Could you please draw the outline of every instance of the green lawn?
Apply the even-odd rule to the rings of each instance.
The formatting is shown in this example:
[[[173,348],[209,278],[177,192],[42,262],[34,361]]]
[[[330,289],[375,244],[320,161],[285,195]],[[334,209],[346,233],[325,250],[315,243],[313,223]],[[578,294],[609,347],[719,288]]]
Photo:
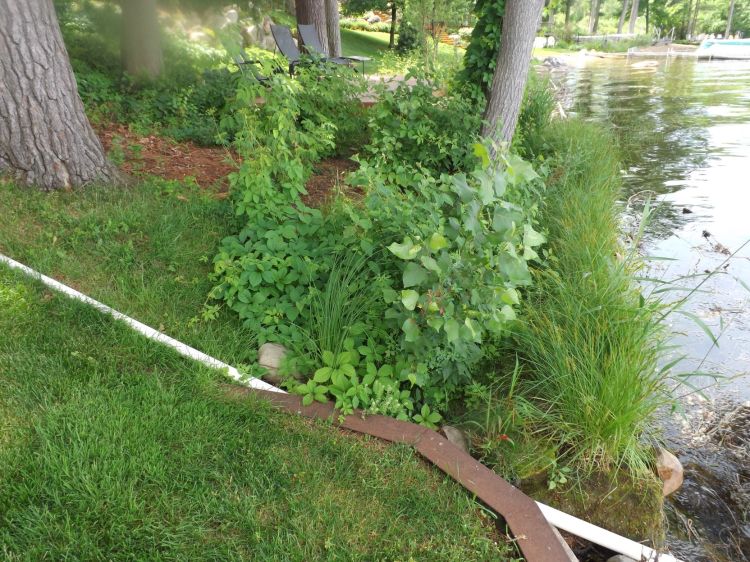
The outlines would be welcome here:
[[[373,61],[366,63],[365,69],[368,74],[378,72],[390,74],[398,72],[403,64],[399,64],[399,60],[394,60],[394,54],[388,50],[389,40],[389,34],[381,32],[371,32],[343,29],[341,30],[342,50],[343,55],[357,55],[371,57]],[[444,64],[459,64],[465,51],[445,44],[440,44],[438,50],[438,61]]]
[[[424,465],[410,449],[346,435],[329,427],[275,412],[258,400],[227,396],[219,376],[144,338],[90,308],[57,295],[0,266],[0,553],[3,560],[472,560],[509,559],[509,545],[495,545],[490,524],[471,497],[442,474]],[[206,260],[233,221],[228,204],[174,184],[148,181],[126,190],[87,190],[76,193],[43,194],[0,184],[0,250],[111,305],[233,364],[254,360],[253,338],[228,315],[213,322],[195,322],[210,285]]]

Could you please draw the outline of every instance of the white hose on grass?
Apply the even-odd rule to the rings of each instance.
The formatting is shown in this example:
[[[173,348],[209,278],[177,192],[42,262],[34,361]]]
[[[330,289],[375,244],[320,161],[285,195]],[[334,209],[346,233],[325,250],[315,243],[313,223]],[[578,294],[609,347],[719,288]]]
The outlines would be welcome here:
[[[10,258],[0,254],[0,262],[5,264],[12,269],[20,271],[48,287],[73,299],[87,304],[103,313],[123,322],[137,332],[149,339],[172,348],[180,354],[211,368],[222,370],[232,379],[251,388],[279,392],[284,391],[259,379],[242,375],[236,368],[187,345],[124,314],[22,264]]]
[[[10,258],[0,254],[0,261],[12,269],[20,271],[50,288],[78,301],[85,303],[110,316],[123,322],[137,332],[149,339],[170,347],[182,355],[212,368],[222,370],[232,379],[251,388],[279,392],[285,392],[257,378],[243,376],[237,369],[160,332],[81,293]],[[677,558],[657,551],[541,503],[536,503],[549,523],[555,527],[638,561],[655,562],[680,562]]]

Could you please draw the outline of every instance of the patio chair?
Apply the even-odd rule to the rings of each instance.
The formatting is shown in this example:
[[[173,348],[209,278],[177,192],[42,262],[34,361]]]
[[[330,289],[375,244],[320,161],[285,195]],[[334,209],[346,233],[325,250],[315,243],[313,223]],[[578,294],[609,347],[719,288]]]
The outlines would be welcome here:
[[[269,80],[268,76],[264,75],[261,71],[263,64],[260,60],[249,58],[244,50],[241,50],[240,52],[232,57],[235,64],[243,75],[250,75],[255,79],[262,84],[264,84]],[[273,70],[274,73],[280,72],[284,72],[283,68],[277,65]]]
[[[301,52],[294,41],[290,28],[282,25],[271,25],[271,32],[279,50],[289,63],[289,74],[293,77],[296,67],[303,61]],[[343,64],[348,65],[351,63],[347,60],[342,58],[321,58],[321,62],[330,62],[336,64]]]
[[[298,31],[304,47],[307,52],[318,56],[325,57],[325,51],[321,43],[315,26],[311,24],[298,24]],[[360,56],[345,56],[326,59],[327,61],[345,65],[351,65],[351,61],[362,62],[362,70],[364,75],[364,63],[372,59],[370,57]]]

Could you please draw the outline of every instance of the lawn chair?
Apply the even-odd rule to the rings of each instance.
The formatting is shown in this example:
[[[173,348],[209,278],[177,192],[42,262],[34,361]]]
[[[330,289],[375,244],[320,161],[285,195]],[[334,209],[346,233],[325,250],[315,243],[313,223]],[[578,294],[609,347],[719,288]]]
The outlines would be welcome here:
[[[316,29],[314,25],[306,24],[301,24],[297,26],[303,44],[308,53],[320,56],[324,56],[324,50],[322,46]],[[364,65],[366,61],[370,61],[371,57],[361,56],[345,56],[327,60],[341,64],[346,64],[339,61],[356,61],[362,63],[362,72],[364,75]]]
[[[269,77],[261,73],[262,64],[261,60],[249,58],[244,50],[242,50],[237,54],[232,57],[234,62],[238,67],[240,71],[243,75],[250,75],[255,79],[262,84],[268,83]],[[274,68],[274,73],[279,72],[284,72],[284,68],[279,67]]]
[[[302,55],[293,38],[290,28],[282,25],[271,25],[271,32],[279,50],[289,63],[289,75],[293,76],[296,68],[302,61]],[[325,58],[324,55],[320,62],[330,62],[335,64],[350,65],[349,61],[343,58]],[[315,54],[315,55],[322,54],[322,50]],[[318,38],[318,45],[320,44]]]

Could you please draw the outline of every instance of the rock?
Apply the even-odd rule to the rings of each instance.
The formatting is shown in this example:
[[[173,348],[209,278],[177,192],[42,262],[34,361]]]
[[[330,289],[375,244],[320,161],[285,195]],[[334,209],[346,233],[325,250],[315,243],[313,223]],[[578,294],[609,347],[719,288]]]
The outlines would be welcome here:
[[[465,433],[461,430],[452,426],[446,425],[441,428],[440,432],[447,440],[469,454],[469,442]]]
[[[683,468],[677,457],[665,449],[659,448],[657,453],[656,464],[658,476],[663,481],[663,495],[666,496],[679,489],[683,482]]]
[[[688,208],[687,209],[686,207],[682,209],[682,214],[691,214],[694,212]]]
[[[286,348],[280,344],[272,343],[265,343],[260,348],[258,354],[258,363],[267,370],[268,374],[262,377],[272,384],[277,385],[283,380],[278,372],[282,362],[287,353]]]
[[[624,555],[620,554],[607,558],[607,562],[637,562],[634,560]]]

